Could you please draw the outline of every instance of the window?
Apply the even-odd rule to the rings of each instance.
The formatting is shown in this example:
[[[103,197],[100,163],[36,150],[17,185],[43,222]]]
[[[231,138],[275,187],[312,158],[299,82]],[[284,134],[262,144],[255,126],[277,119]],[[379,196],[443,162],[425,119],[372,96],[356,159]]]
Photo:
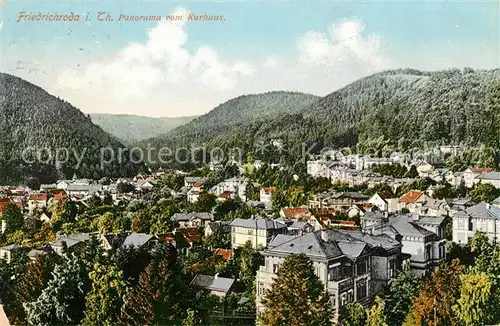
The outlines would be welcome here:
[[[247,232],[248,235],[253,235],[253,230],[252,229],[248,229]]]
[[[259,296],[263,296],[265,291],[264,284],[265,283],[259,282],[258,287],[258,294]]]
[[[279,268],[279,264],[273,264],[273,273],[277,273]]]
[[[362,275],[367,273],[367,262],[366,260],[357,264],[357,276]]]
[[[367,283],[365,282],[361,282],[357,284],[356,289],[356,294],[357,300],[359,300],[365,298],[367,295]]]
[[[346,294],[345,292],[341,294],[340,302],[340,306],[342,307],[347,304],[347,292]]]
[[[391,278],[395,276],[395,266],[396,268],[395,260],[390,260],[389,263],[389,278]]]
[[[347,302],[349,303],[354,301],[354,292],[353,290],[349,290],[347,293]]]
[[[468,223],[468,229],[469,231],[473,231],[473,222],[471,218],[469,218]]]

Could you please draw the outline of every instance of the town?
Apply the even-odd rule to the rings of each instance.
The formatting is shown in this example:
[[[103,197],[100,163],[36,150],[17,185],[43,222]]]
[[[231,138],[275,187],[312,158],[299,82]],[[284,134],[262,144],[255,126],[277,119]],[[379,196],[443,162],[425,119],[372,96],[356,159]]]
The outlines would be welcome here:
[[[500,234],[500,173],[489,167],[471,166],[457,172],[449,167],[461,149],[453,146],[441,146],[438,150],[446,158],[439,163],[396,151],[385,157],[345,153],[341,150],[330,150],[308,158],[304,171],[293,171],[287,166],[250,158],[245,162],[218,162],[189,171],[161,169],[129,178],[92,180],[78,178],[76,173],[71,180],[60,180],[53,184],[42,184],[32,177],[23,185],[4,186],[0,192],[1,234],[0,241],[0,277],[32,269],[49,274],[54,263],[64,257],[83,259],[90,249],[101,251],[102,257],[117,257],[133,288],[118,311],[121,316],[140,313],[140,307],[133,306],[145,277],[154,277],[139,269],[144,260],[153,262],[169,248],[174,251],[172,258],[179,266],[169,268],[181,278],[199,307],[191,308],[185,318],[203,324],[252,324],[268,317],[266,310],[271,309],[268,296],[281,269],[291,265],[286,259],[306,259],[328,295],[332,322],[353,318],[355,309],[367,309],[388,311],[387,320],[400,320],[410,314],[425,314],[410,304],[419,296],[416,284],[432,285],[433,275],[443,268],[453,268],[457,258],[467,259],[467,250],[480,241],[495,243]],[[16,316],[30,322],[52,319],[50,304],[30,294],[34,301],[23,303],[25,312]],[[415,287],[405,306],[387,310],[403,285]],[[57,285],[38,275],[37,291],[42,293]],[[90,266],[89,271],[100,277],[113,277],[108,270],[94,270],[103,264]],[[89,296],[100,290],[94,284],[84,307],[89,307]],[[8,315],[18,309],[13,304],[4,308]],[[499,251],[480,252],[476,259]],[[31,281],[18,274],[20,283]],[[352,321],[352,325],[364,325],[362,321]],[[60,275],[53,270],[54,280]],[[384,297],[386,310],[381,306]]]

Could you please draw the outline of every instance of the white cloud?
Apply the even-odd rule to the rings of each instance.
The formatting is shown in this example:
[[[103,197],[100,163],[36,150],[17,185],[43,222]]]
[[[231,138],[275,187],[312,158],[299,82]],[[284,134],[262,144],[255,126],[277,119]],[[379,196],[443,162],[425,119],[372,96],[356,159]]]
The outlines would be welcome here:
[[[280,63],[280,58],[277,56],[273,55],[268,57],[264,60],[263,66],[266,68],[271,69],[277,69]]]
[[[58,88],[63,89],[70,89],[76,91],[99,91],[103,93],[110,94],[117,100],[125,101],[131,99],[146,98],[151,89],[156,87],[189,82],[214,90],[228,90],[237,86],[241,77],[253,75],[257,70],[250,64],[242,61],[230,62],[222,59],[216,51],[208,46],[201,46],[193,55],[185,48],[188,38],[185,28],[186,19],[179,21],[162,21],[147,33],[148,39],[145,44],[131,43],[119,51],[110,62],[93,62],[87,65],[81,70],[67,70],[62,72],[58,79]],[[181,8],[171,14],[187,16],[188,11]]]
[[[388,66],[388,61],[383,52],[382,39],[376,35],[371,35],[367,37],[363,36],[364,26],[360,20],[355,19],[334,23],[330,28],[328,34],[317,32],[310,32],[299,38],[298,47],[300,53],[299,58],[299,63],[315,66],[338,69],[343,65],[363,65],[374,70],[378,70]]]

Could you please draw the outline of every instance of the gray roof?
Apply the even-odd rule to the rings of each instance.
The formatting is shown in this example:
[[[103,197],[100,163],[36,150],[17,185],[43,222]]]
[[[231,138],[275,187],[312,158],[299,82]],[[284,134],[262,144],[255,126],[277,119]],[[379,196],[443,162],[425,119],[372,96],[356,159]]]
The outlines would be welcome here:
[[[321,231],[316,232],[310,232],[298,237],[289,238],[287,242],[283,236],[278,236],[274,239],[281,243],[263,252],[266,253],[275,253],[287,255],[288,254],[300,254],[302,253],[310,257],[314,257],[322,259],[329,259],[343,256],[343,254],[337,243],[334,240],[326,242],[321,239]]]
[[[122,245],[122,247],[131,247],[140,248],[152,239],[155,237],[153,235],[137,233],[130,233],[132,234],[128,235]]]
[[[370,197],[357,192],[324,192],[316,195],[319,198],[342,198],[361,199],[369,199]]]
[[[202,182],[202,183],[206,181],[206,178],[200,177],[185,177],[185,182],[189,183],[193,183]]]
[[[286,228],[286,225],[280,222],[274,220],[262,218],[252,219],[240,219],[238,218],[233,220],[230,224],[232,226],[247,228],[258,229],[277,229]]]
[[[491,202],[493,204],[500,204],[500,196],[498,197]]]
[[[195,218],[198,218],[202,220],[213,220],[213,215],[207,212],[192,212],[190,213],[175,213],[171,218],[176,221],[188,221]]]
[[[192,279],[191,285],[196,286],[202,288],[206,290],[221,292],[228,293],[235,281],[234,279],[230,278],[216,277],[214,276],[198,274]]]
[[[390,250],[401,247],[400,243],[386,234],[370,234],[365,232],[354,230],[344,230],[338,229],[340,230],[331,230],[332,232],[336,232],[342,234],[348,237],[347,239],[353,239],[364,242],[368,244],[372,247],[378,247],[382,248],[386,250]],[[337,237],[341,237],[338,234]]]
[[[434,233],[428,230],[421,226],[417,222],[419,221],[413,220],[412,214],[397,214],[389,217],[389,225],[393,227],[400,235],[405,236],[415,236],[417,237],[433,235]]]
[[[464,211],[457,212],[454,216],[461,217],[483,218],[484,219],[500,219],[500,208],[487,203],[480,203],[468,208]]]
[[[68,191],[84,191],[88,192],[99,191],[103,189],[103,185],[99,184],[91,184],[87,185],[81,184],[69,184],[67,188]]]
[[[19,249],[25,248],[23,246],[16,244],[11,244],[0,248],[1,249],[7,251],[9,251]]]
[[[68,235],[63,235],[58,239],[50,244],[52,245],[50,246],[63,247],[63,243],[65,243],[67,248],[71,247],[79,243],[87,241],[91,238],[88,234],[77,234],[79,235],[74,235],[66,236]]]
[[[352,259],[354,259],[360,256],[363,252],[367,246],[367,244],[362,242],[355,242],[345,241],[341,240],[343,241],[338,241],[337,243],[340,249],[344,254],[345,255]]]
[[[303,221],[295,221],[287,228],[292,229],[303,229],[308,226],[312,226],[307,222]]]
[[[489,172],[483,173],[477,176],[476,179],[487,180],[500,180],[500,172],[494,171]]]

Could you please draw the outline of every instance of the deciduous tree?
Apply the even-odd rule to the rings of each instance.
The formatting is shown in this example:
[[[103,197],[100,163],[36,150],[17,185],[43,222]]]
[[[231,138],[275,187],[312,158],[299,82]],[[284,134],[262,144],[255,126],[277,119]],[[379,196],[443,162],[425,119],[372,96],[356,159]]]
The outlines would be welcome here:
[[[332,311],[330,301],[322,283],[315,274],[311,260],[306,256],[302,254],[299,255],[293,254],[286,257],[283,264],[278,272],[278,276],[274,281],[270,290],[266,292],[262,300],[265,310],[262,318],[264,323],[269,326],[284,325],[294,326],[311,325],[331,325]]]

